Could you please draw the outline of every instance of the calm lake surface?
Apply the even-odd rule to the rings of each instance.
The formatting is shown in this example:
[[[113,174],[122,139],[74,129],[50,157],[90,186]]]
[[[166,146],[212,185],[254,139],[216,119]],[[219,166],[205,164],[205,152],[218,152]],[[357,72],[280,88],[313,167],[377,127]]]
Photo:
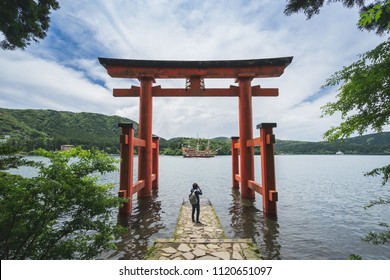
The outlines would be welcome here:
[[[252,238],[266,259],[345,259],[352,254],[360,255],[365,259],[390,259],[390,245],[373,245],[361,240],[371,230],[381,230],[380,222],[390,223],[390,207],[385,205],[366,209],[362,208],[372,200],[390,197],[390,190],[388,186],[382,187],[380,177],[364,177],[364,173],[378,167],[382,167],[390,162],[390,156],[335,156],[281,155],[275,157],[277,190],[279,195],[277,221],[265,219],[262,214],[261,196],[256,193],[256,201],[241,200],[239,191],[231,189],[231,156],[220,156],[213,158],[188,158],[165,156],[160,156],[160,168],[159,187],[151,199],[138,201],[134,194],[132,215],[125,221],[120,222],[128,224],[128,230],[118,242],[118,250],[104,253],[101,257],[107,259],[142,259],[148,247],[158,238],[170,238],[174,232],[179,211],[183,200],[187,199],[192,183],[197,182],[202,189],[204,198],[209,199],[214,207],[227,236],[231,238]],[[118,189],[119,181],[119,171],[105,175],[100,180],[105,183],[110,182]],[[260,160],[258,155],[255,159],[256,181],[260,182]],[[116,209],[112,217],[116,219]]]
[[[128,258],[133,259],[142,258],[147,246],[152,245],[155,238],[170,238],[175,228],[180,206],[187,197],[193,182],[197,182],[201,187],[205,198],[209,199],[213,205],[228,237],[235,238],[252,238],[267,259],[345,259],[352,254],[359,254],[365,259],[390,259],[390,245],[375,246],[361,240],[370,230],[380,230],[379,222],[390,222],[390,206],[377,206],[366,210],[362,208],[371,200],[390,196],[389,187],[381,187],[380,178],[362,176],[365,172],[390,163],[390,156],[276,156],[276,180],[279,196],[277,221],[264,219],[262,213],[261,196],[256,194],[256,201],[241,201],[239,191],[231,189],[231,159],[228,155],[211,158],[189,158],[160,156],[160,177],[159,189],[151,200],[138,202],[134,199],[134,209],[129,221],[129,232],[119,244],[119,252],[107,254],[107,258]],[[256,180],[260,182],[260,159],[256,156]],[[110,174],[108,180],[118,184],[118,174]]]

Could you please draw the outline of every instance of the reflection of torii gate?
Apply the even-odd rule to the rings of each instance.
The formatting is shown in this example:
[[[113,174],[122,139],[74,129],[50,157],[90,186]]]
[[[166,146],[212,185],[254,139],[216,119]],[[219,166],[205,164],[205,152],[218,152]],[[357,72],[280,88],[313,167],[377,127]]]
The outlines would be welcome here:
[[[134,130],[132,125],[120,124],[122,128],[121,143],[120,190],[119,195],[130,199],[120,210],[120,214],[129,214],[131,210],[131,200],[134,192],[138,192],[138,198],[148,197],[152,195],[152,187],[158,188],[158,139],[152,138],[152,97],[238,97],[239,109],[239,137],[232,137],[232,167],[233,187],[241,186],[241,197],[254,200],[255,191],[263,195],[263,213],[269,217],[276,217],[276,208],[277,194],[275,186],[274,158],[273,147],[275,139],[271,129],[277,125],[273,123],[264,123],[257,126],[260,130],[260,137],[253,139],[252,111],[252,96],[278,96],[278,88],[262,88],[258,86],[251,86],[251,81],[255,78],[278,77],[283,74],[284,70],[292,61],[291,57],[265,59],[217,61],[168,61],[134,60],[99,58],[100,63],[104,66],[111,77],[124,78],[137,78],[140,82],[140,87],[134,85],[129,89],[113,89],[113,96],[118,97],[139,97],[140,101],[138,139],[134,137]],[[206,89],[203,82],[205,78],[234,78],[239,85],[228,88],[214,88]],[[153,82],[157,79],[166,79],[178,78],[187,79],[186,88],[161,88],[161,86],[152,87]],[[262,184],[254,183],[254,147],[260,145],[261,152]],[[138,182],[133,185],[133,160],[134,146],[139,146],[138,165]],[[238,149],[240,154],[238,161]]]

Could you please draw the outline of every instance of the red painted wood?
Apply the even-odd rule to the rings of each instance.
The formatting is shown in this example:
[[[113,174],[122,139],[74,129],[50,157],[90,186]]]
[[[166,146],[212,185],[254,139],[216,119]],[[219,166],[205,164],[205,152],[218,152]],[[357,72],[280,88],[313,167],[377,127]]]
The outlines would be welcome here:
[[[165,88],[161,88],[161,86],[156,86],[152,88],[152,92],[153,97],[237,97],[239,94],[239,88],[235,86],[230,86],[230,88],[217,88],[201,89],[199,88],[195,89]],[[113,97],[140,97],[140,87],[133,86],[129,89],[113,89]],[[278,88],[260,88],[260,86],[252,86],[252,96],[256,96],[273,97],[278,96]]]
[[[200,76],[204,78],[235,78],[243,74],[245,75],[250,74],[255,78],[278,77],[282,75],[286,66],[283,65],[279,66],[257,66],[251,67],[229,68],[210,68],[206,69],[192,68],[167,68],[163,69],[154,67],[132,67],[111,65],[106,67],[108,73],[111,77],[124,78],[140,78],[140,72],[144,76],[151,76],[157,79],[186,78],[192,76]]]
[[[273,145],[274,141],[272,127],[260,127],[261,149],[261,157],[262,179],[262,190],[263,212],[265,216],[273,218],[277,218],[277,207],[276,203],[277,199],[274,158],[274,149]]]
[[[128,199],[119,210],[119,215],[124,216],[130,214],[132,209],[133,171],[133,167],[134,145],[133,147],[134,129],[132,124],[120,124],[122,131],[120,137],[120,158],[121,156],[120,165],[120,188],[118,196]]]
[[[140,93],[140,107],[139,128],[138,130],[139,138],[145,141],[145,147],[139,148],[138,159],[138,178],[145,181],[145,187],[141,189],[138,193],[138,198],[151,197],[152,195],[152,182],[151,178],[153,166],[152,137],[152,84],[155,78],[151,77],[144,77],[140,79],[141,84]]]
[[[260,140],[262,140],[258,137],[259,138],[255,138],[253,139],[247,140],[247,147],[252,147],[261,145],[260,144]]]
[[[249,189],[250,188],[256,192],[260,194],[262,194],[262,186],[258,183],[254,181],[250,180],[248,182]]]
[[[134,137],[133,140],[133,145],[136,146],[141,147],[145,147],[146,145],[146,141],[142,139]]]
[[[241,183],[240,181],[241,196],[242,198],[251,199],[255,199],[255,192],[248,187],[248,180],[254,180],[254,152],[253,147],[247,147],[246,142],[253,138],[252,123],[252,110],[251,77],[238,77],[239,89],[239,96],[238,100],[239,106],[239,121],[240,155],[240,168]]]
[[[134,185],[132,189],[133,193],[139,193],[143,188],[144,190],[145,184],[145,180],[141,180],[137,181]]]
[[[153,137],[153,165],[152,170],[154,177],[155,175],[152,186],[155,189],[159,188],[158,187],[159,169],[159,137]]]
[[[238,149],[239,148],[235,147],[238,143],[239,139],[238,137],[232,137],[231,139],[232,141],[231,140],[232,149],[231,147],[232,153],[232,187],[238,189],[239,187],[239,180],[236,179],[236,175],[240,174],[239,173],[239,160]]]

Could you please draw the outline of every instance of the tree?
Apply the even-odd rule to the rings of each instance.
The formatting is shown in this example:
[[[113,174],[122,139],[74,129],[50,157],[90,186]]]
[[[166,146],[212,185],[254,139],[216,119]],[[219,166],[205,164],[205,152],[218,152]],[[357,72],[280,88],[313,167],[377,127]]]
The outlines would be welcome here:
[[[390,117],[390,39],[380,44],[376,48],[361,55],[359,60],[346,67],[332,75],[326,82],[325,87],[340,85],[337,102],[329,103],[322,108],[325,115],[332,115],[336,112],[341,112],[342,119],[345,120],[337,127],[333,127],[324,134],[325,138],[332,141],[338,139],[342,139],[349,138],[352,133],[357,132],[361,135],[369,128],[377,132],[381,132],[383,126],[389,124]]]
[[[15,144],[15,146],[6,145],[4,144],[0,144],[0,172],[12,168],[16,168],[23,165],[31,165],[31,162],[24,159],[19,156],[15,155],[18,150],[18,147],[17,149]]]
[[[90,176],[98,173],[102,174],[116,169],[115,160],[106,154],[98,151],[88,151],[78,148],[63,152],[48,152],[44,150],[39,150],[39,155],[46,157],[50,160],[50,164],[37,163],[38,171],[37,176],[30,178],[14,175],[4,172],[0,172],[0,259],[89,259],[94,257],[104,250],[114,247],[113,241],[120,228],[112,219],[110,212],[119,205],[120,200],[112,194],[110,185],[98,185],[96,177]]]
[[[390,37],[384,42],[379,44],[376,48],[361,55],[359,60],[337,72],[326,81],[325,87],[339,85],[337,101],[327,104],[322,108],[324,115],[332,115],[337,112],[341,113],[342,121],[339,126],[330,129],[323,135],[326,139],[332,141],[339,139],[349,138],[351,134],[357,132],[361,135],[370,128],[375,131],[380,132],[384,126],[390,124]],[[358,25],[361,30],[375,31],[378,35],[382,35],[390,31],[390,0],[374,1],[366,5],[364,0],[336,0],[326,2],[342,2],[344,6],[350,8],[356,5],[360,8],[360,18]],[[303,11],[309,20],[314,14],[318,14],[325,0],[290,0],[287,5],[285,11],[287,15],[298,12]],[[390,227],[385,223],[381,223],[384,232],[370,232],[363,240],[377,244],[382,244],[390,242]],[[390,165],[372,170],[364,175],[369,176],[376,176],[382,174],[382,183],[383,187],[389,180],[390,174]],[[390,200],[379,199],[371,202],[365,209],[376,205],[390,204]]]
[[[375,31],[379,35],[387,33],[390,27],[390,0],[375,1],[371,1],[369,4],[365,4],[366,1],[362,0],[328,0],[327,3],[328,4],[335,2],[341,2],[346,8],[351,8],[355,6],[359,7],[360,11],[360,19],[358,23],[358,27],[362,30],[365,29],[369,31]],[[309,20],[313,15],[319,14],[320,10],[323,6],[326,0],[289,0],[287,4],[284,12],[286,15],[290,15],[294,13],[303,12]]]
[[[60,7],[57,0],[0,0],[0,30],[3,34],[5,38],[0,43],[0,45],[3,50],[14,50],[18,48],[24,49],[33,41],[37,42],[46,37],[46,33],[49,27],[50,17],[49,17],[51,10],[56,10]]]

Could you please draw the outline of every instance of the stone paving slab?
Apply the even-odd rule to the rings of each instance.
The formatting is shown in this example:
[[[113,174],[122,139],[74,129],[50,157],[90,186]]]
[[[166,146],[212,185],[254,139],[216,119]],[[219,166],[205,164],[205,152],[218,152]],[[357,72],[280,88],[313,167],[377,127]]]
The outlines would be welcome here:
[[[171,239],[157,239],[147,255],[146,259],[169,260],[252,260],[261,259],[259,251],[250,239],[226,239],[224,231],[210,202],[202,200],[200,215],[201,224],[192,223],[191,216],[192,207],[188,202],[183,204],[180,210],[176,229]]]

